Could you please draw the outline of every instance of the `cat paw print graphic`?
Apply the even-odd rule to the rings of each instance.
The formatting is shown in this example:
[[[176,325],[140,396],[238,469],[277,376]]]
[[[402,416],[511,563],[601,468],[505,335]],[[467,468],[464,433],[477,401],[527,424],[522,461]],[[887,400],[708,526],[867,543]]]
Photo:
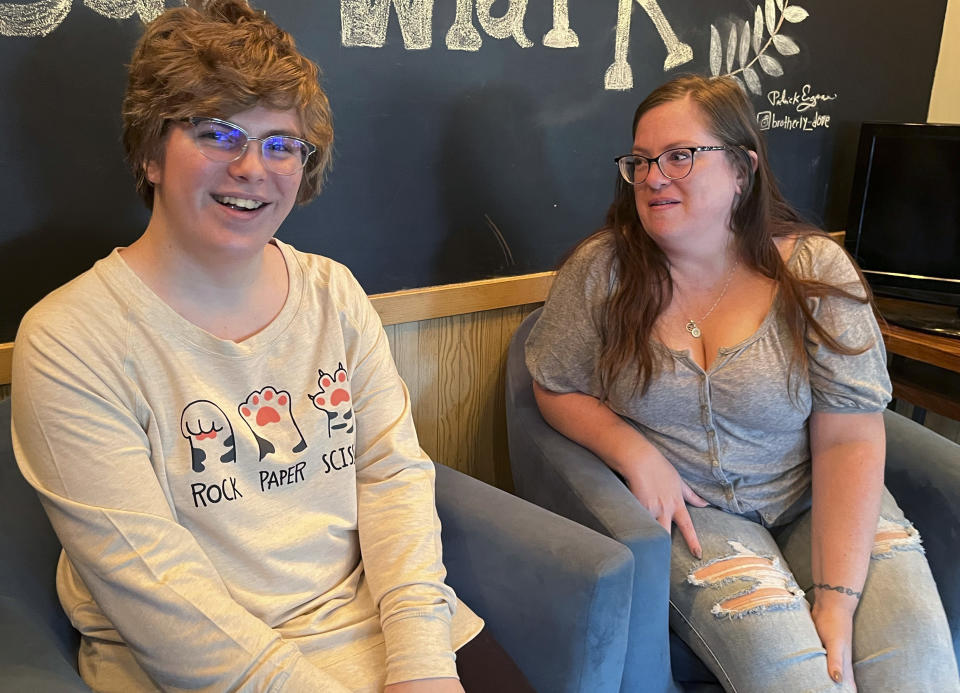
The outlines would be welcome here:
[[[225,413],[213,402],[206,400],[197,400],[189,404],[184,408],[181,419],[181,435],[189,441],[191,452],[192,471],[199,473],[205,470],[205,462],[218,460],[223,463],[236,462],[236,455],[234,433]]]
[[[239,412],[255,436],[259,447],[259,459],[262,460],[268,455],[276,453],[282,455],[289,453],[299,453],[306,449],[307,445],[292,415],[290,394],[285,391],[280,391],[268,386],[261,390],[252,392],[238,408]]]
[[[316,394],[308,396],[316,408],[325,413],[327,417],[327,428],[328,436],[332,437],[334,431],[343,431],[348,434],[353,433],[354,429],[352,402],[350,386],[346,371],[341,362],[335,371],[331,374],[319,369],[318,384],[321,390]]]

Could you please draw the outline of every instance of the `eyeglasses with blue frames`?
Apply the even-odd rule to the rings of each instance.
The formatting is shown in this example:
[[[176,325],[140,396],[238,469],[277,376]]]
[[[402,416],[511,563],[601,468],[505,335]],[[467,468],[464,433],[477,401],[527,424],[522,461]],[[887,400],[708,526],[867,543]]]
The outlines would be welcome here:
[[[618,157],[614,160],[618,167],[622,177],[629,185],[637,185],[643,183],[648,175],[652,164],[656,163],[664,176],[669,179],[676,180],[684,178],[690,174],[692,170],[696,153],[701,152],[735,150],[739,147],[721,146],[698,146],[673,148],[665,151],[656,157],[649,157],[633,154]]]
[[[207,158],[215,162],[227,163],[237,160],[244,155],[252,139],[261,142],[262,161],[268,170],[281,175],[294,175],[306,165],[308,158],[317,150],[316,146],[300,138],[286,135],[272,135],[261,138],[250,136],[242,127],[225,120],[209,117],[189,117],[180,120],[189,124],[192,137],[200,152]]]

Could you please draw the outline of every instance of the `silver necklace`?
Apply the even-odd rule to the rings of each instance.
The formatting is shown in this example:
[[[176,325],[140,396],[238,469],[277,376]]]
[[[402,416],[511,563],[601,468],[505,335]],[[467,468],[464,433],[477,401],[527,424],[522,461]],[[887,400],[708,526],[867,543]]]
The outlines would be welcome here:
[[[686,323],[685,328],[694,338],[701,338],[702,332],[697,323],[702,323],[713,311],[717,306],[725,294],[740,263],[739,258],[731,270],[723,287],[720,293],[715,301],[708,311],[697,321],[692,318]]]

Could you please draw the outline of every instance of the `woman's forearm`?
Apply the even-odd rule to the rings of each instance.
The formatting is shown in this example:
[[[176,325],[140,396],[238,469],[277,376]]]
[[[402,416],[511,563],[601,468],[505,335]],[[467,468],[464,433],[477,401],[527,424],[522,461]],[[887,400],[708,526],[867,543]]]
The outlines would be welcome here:
[[[544,418],[552,427],[568,438],[590,450],[621,476],[628,478],[635,469],[638,461],[651,454],[659,455],[654,446],[635,428],[626,422],[596,397],[577,392],[557,393],[545,389],[534,381],[535,399]]]
[[[810,422],[811,453],[813,462],[812,557],[812,572],[818,601],[846,605],[851,611],[855,609],[857,600],[846,591],[860,592],[865,581],[876,530],[882,491],[885,442],[882,413],[860,414],[814,413]]]

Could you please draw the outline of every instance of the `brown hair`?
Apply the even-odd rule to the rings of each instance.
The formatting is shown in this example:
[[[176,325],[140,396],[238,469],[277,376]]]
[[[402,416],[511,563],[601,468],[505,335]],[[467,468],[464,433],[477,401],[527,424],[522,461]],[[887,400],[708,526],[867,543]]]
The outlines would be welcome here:
[[[821,281],[800,279],[789,272],[773,240],[778,236],[821,233],[805,223],[780,193],[768,162],[765,142],[758,128],[751,103],[732,78],[706,78],[696,75],[682,75],[655,89],[639,106],[633,118],[633,135],[642,116],[659,105],[687,98],[700,109],[709,129],[723,144],[733,148],[727,154],[744,184],[731,209],[730,224],[742,263],[778,283],[786,321],[794,343],[790,375],[807,366],[803,332],[809,325],[823,340],[828,347],[840,353],[853,354],[865,350],[841,345],[814,319],[806,298],[829,295],[842,296],[866,303],[872,298],[861,273],[860,279],[866,293],[866,298]],[[600,328],[601,352],[598,365],[602,400],[607,398],[614,382],[635,367],[635,387],[645,393],[657,365],[650,338],[655,322],[672,298],[673,284],[667,257],[644,230],[637,212],[634,191],[619,175],[614,200],[609,209],[604,228],[592,236],[611,236],[614,253],[614,270],[619,279],[602,307]],[[757,153],[756,173],[745,150]]]
[[[148,25],[133,53],[122,110],[124,150],[136,177],[137,190],[148,207],[152,208],[154,190],[146,175],[146,162],[162,159],[164,139],[169,121],[199,115],[224,118],[259,105],[280,110],[294,108],[299,112],[305,139],[317,146],[317,151],[307,160],[296,202],[304,204],[318,195],[331,158],[333,137],[332,118],[326,94],[319,85],[319,67],[297,50],[293,38],[259,11],[254,11],[244,0],[212,0],[202,4],[197,0],[191,0],[190,6],[169,9]]]

